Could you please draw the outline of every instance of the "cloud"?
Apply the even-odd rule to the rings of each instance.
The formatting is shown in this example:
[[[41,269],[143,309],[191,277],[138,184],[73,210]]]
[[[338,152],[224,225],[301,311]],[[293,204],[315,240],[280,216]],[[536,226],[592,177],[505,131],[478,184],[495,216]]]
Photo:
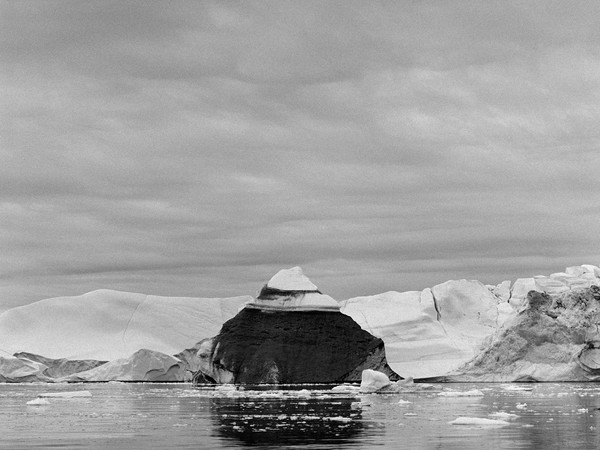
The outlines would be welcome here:
[[[594,3],[530,2],[376,3],[348,2],[62,2],[5,2],[0,26],[2,102],[0,126],[0,235],[3,251],[0,267],[2,308],[56,295],[77,294],[100,287],[169,295],[215,296],[254,293],[277,269],[300,264],[321,288],[338,298],[395,290],[421,289],[451,278],[478,278],[485,282],[558,271],[566,265],[600,262],[597,248],[600,190],[597,122],[600,117],[600,33],[594,23]]]

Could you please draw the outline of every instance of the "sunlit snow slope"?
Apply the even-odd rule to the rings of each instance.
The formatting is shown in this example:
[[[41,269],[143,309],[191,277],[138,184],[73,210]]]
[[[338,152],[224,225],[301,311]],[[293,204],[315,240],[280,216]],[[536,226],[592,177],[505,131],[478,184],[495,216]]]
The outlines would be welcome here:
[[[0,315],[0,350],[4,355],[24,351],[54,358],[110,360],[128,357],[144,347],[167,354],[175,354],[204,338],[216,336],[223,323],[234,316],[245,302],[252,299],[248,296],[225,298],[203,298],[163,297],[107,290],[98,290],[80,296],[52,298],[9,310]]]

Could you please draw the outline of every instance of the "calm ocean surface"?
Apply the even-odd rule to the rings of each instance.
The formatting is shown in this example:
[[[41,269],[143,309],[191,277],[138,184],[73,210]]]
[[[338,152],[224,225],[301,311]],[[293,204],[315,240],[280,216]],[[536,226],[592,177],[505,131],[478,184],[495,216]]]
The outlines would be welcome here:
[[[186,448],[213,449],[251,446],[277,448],[339,448],[510,449],[551,448],[600,449],[600,384],[451,384],[435,385],[433,390],[390,395],[365,395],[351,392],[337,393],[322,387],[301,386],[267,390],[262,388],[231,391],[194,387],[188,384],[138,384],[109,383],[105,384],[0,384],[0,448]],[[459,417],[491,419],[498,412],[515,414],[506,425],[453,425],[449,423]],[[46,405],[34,406],[26,404],[41,393],[86,390],[93,395],[88,398],[49,398]],[[484,396],[439,396],[440,391],[464,392],[480,389]],[[513,386],[527,388],[531,391],[509,390]]]

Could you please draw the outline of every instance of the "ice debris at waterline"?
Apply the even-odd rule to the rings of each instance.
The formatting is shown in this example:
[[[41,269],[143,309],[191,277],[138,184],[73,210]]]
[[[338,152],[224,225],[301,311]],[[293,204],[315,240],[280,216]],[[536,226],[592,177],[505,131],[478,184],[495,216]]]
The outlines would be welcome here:
[[[212,341],[226,321],[234,317],[245,304],[258,311],[340,312],[353,318],[363,330],[384,341],[386,359],[391,369],[405,377],[435,377],[442,382],[447,375],[471,376],[477,381],[584,381],[597,379],[600,368],[600,340],[596,334],[597,317],[594,308],[600,282],[600,269],[594,265],[570,266],[563,272],[488,285],[472,280],[452,280],[421,291],[391,292],[337,302],[324,294],[297,268],[281,272],[270,280],[266,290],[254,300],[251,296],[227,298],[193,298],[161,297],[99,289],[81,296],[52,298],[9,310],[0,315],[0,378],[0,382],[49,382],[58,381],[112,362],[111,371],[98,371],[86,381],[125,380],[140,381],[153,379],[153,374],[169,373],[170,381],[188,381],[212,352]],[[550,307],[538,313],[547,316],[537,320],[530,310],[528,295],[531,290],[550,295]],[[166,363],[156,373],[153,368],[146,372],[135,370],[131,362],[134,355],[138,362],[145,357]],[[548,323],[557,334],[548,341],[539,323]],[[178,360],[182,370],[170,370],[172,356]],[[530,324],[537,340],[527,343]],[[118,368],[122,364],[130,368],[129,372]],[[137,354],[140,349],[149,349],[148,353]],[[515,356],[512,352],[517,349],[524,353]]]
[[[217,336],[203,345],[200,350],[201,363],[200,369],[194,379],[196,383],[206,382],[256,384],[331,383],[360,381],[362,371],[369,368],[377,369],[395,380],[401,379],[386,363],[384,342],[364,330],[350,317],[339,312],[339,304],[330,297],[321,293],[303,273],[299,266],[291,269],[278,272],[262,289],[256,300],[249,302],[236,316],[225,323]]]

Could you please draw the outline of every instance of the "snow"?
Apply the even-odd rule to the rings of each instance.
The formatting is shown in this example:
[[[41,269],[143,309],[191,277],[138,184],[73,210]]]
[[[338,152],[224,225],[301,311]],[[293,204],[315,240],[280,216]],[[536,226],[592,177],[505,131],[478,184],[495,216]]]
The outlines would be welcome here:
[[[364,329],[374,335],[384,340],[388,364],[401,376],[419,378],[443,375],[460,366],[472,358],[484,340],[496,330],[499,325],[498,298],[484,285],[478,281],[459,280],[450,281],[422,291],[392,292],[371,296],[354,298],[341,302],[341,312],[350,316]],[[501,320],[505,320],[512,314],[508,312],[501,315]]]
[[[315,291],[319,289],[303,274],[301,267],[292,267],[294,268],[281,270],[271,278],[267,284],[268,287],[284,291]]]
[[[52,298],[9,310],[0,315],[0,348],[10,354],[23,351],[54,358],[109,360],[128,357],[141,348],[149,348],[168,354],[174,354],[192,346],[202,339],[215,336],[225,321],[233,317],[244,303],[252,298],[248,296],[229,298],[197,298],[163,297],[107,290],[99,290],[78,296]]]
[[[491,419],[472,417],[459,417],[452,421],[448,422],[449,424],[454,425],[464,425],[487,426],[504,426],[509,425],[509,422],[502,420]]]

